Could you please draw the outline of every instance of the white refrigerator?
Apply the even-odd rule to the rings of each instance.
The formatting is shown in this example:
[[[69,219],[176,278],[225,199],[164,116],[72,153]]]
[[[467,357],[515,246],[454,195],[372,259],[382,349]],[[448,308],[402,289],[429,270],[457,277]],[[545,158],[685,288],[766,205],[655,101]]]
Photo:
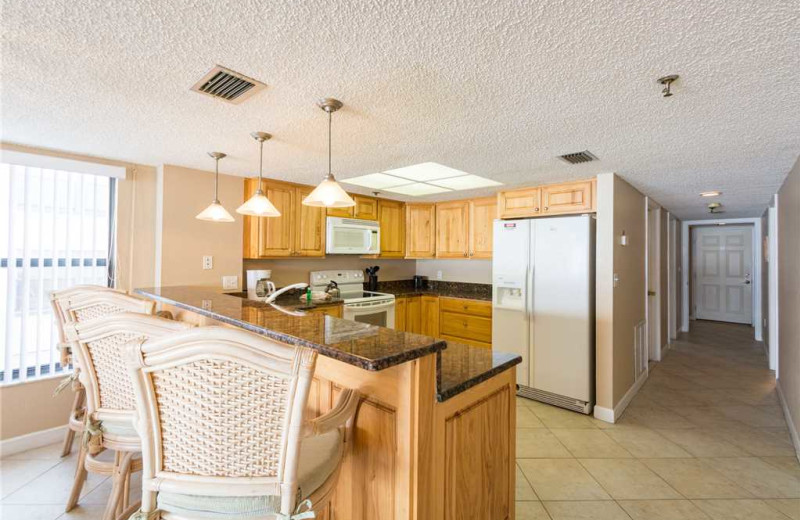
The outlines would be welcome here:
[[[522,356],[523,361],[517,368],[518,395],[588,414],[592,412],[595,395],[595,318],[594,313],[595,291],[595,223],[592,215],[519,220],[494,220],[492,345],[497,350],[516,353]]]

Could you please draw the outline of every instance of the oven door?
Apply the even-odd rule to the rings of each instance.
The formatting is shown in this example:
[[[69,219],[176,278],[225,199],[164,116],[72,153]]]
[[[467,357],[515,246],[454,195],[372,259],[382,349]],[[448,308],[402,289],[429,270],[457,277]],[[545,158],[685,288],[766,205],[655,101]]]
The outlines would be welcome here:
[[[352,303],[345,303],[343,310],[343,319],[389,328],[394,328],[395,322],[395,299],[388,300],[372,301]]]

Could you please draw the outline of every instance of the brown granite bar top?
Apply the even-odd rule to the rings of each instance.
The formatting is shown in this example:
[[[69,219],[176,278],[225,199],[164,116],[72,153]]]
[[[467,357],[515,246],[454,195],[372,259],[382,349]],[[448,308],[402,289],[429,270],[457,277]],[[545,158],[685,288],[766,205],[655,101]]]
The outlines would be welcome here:
[[[305,313],[306,307],[299,302],[279,308],[259,301],[248,300],[238,295],[227,294],[212,288],[188,286],[135,289],[134,293],[165,303],[290,344],[311,348],[323,355],[371,371],[378,371],[430,354],[437,355],[437,400],[442,402],[517,364],[522,360],[519,356],[442,340],[431,337],[337,318],[317,313]]]

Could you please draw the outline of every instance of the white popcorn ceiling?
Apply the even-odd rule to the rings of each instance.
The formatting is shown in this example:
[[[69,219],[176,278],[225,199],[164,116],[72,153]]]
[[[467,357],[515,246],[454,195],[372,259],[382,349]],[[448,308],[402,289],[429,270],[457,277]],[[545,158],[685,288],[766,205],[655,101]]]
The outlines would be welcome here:
[[[581,179],[602,172],[616,172],[682,219],[708,217],[701,191],[720,189],[726,217],[759,216],[800,153],[800,13],[797,0],[621,1],[556,0],[530,1],[471,0],[409,1],[167,1],[40,0],[3,2],[2,35],[2,140],[147,164],[172,164],[214,170],[206,151],[219,150],[230,154],[221,164],[222,172],[252,176],[258,165],[257,145],[248,134],[259,129],[275,135],[265,146],[265,176],[312,184],[319,182],[326,170],[326,116],[314,103],[322,95],[340,98],[346,107],[334,116],[334,173],[345,178],[431,161],[517,186]],[[231,105],[188,90],[216,63],[265,82],[269,87],[241,105]],[[588,149],[602,160],[579,166],[564,164],[554,156]],[[657,77],[674,73],[682,75],[670,99],[661,98]],[[450,193],[453,199],[496,190]]]

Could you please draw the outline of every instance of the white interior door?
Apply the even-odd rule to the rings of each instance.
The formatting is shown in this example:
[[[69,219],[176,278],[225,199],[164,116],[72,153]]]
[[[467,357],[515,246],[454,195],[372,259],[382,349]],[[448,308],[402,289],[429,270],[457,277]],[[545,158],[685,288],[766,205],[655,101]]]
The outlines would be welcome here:
[[[700,319],[752,324],[752,301],[752,277],[753,259],[752,226],[710,226],[695,228],[694,252],[695,304],[695,318]]]

